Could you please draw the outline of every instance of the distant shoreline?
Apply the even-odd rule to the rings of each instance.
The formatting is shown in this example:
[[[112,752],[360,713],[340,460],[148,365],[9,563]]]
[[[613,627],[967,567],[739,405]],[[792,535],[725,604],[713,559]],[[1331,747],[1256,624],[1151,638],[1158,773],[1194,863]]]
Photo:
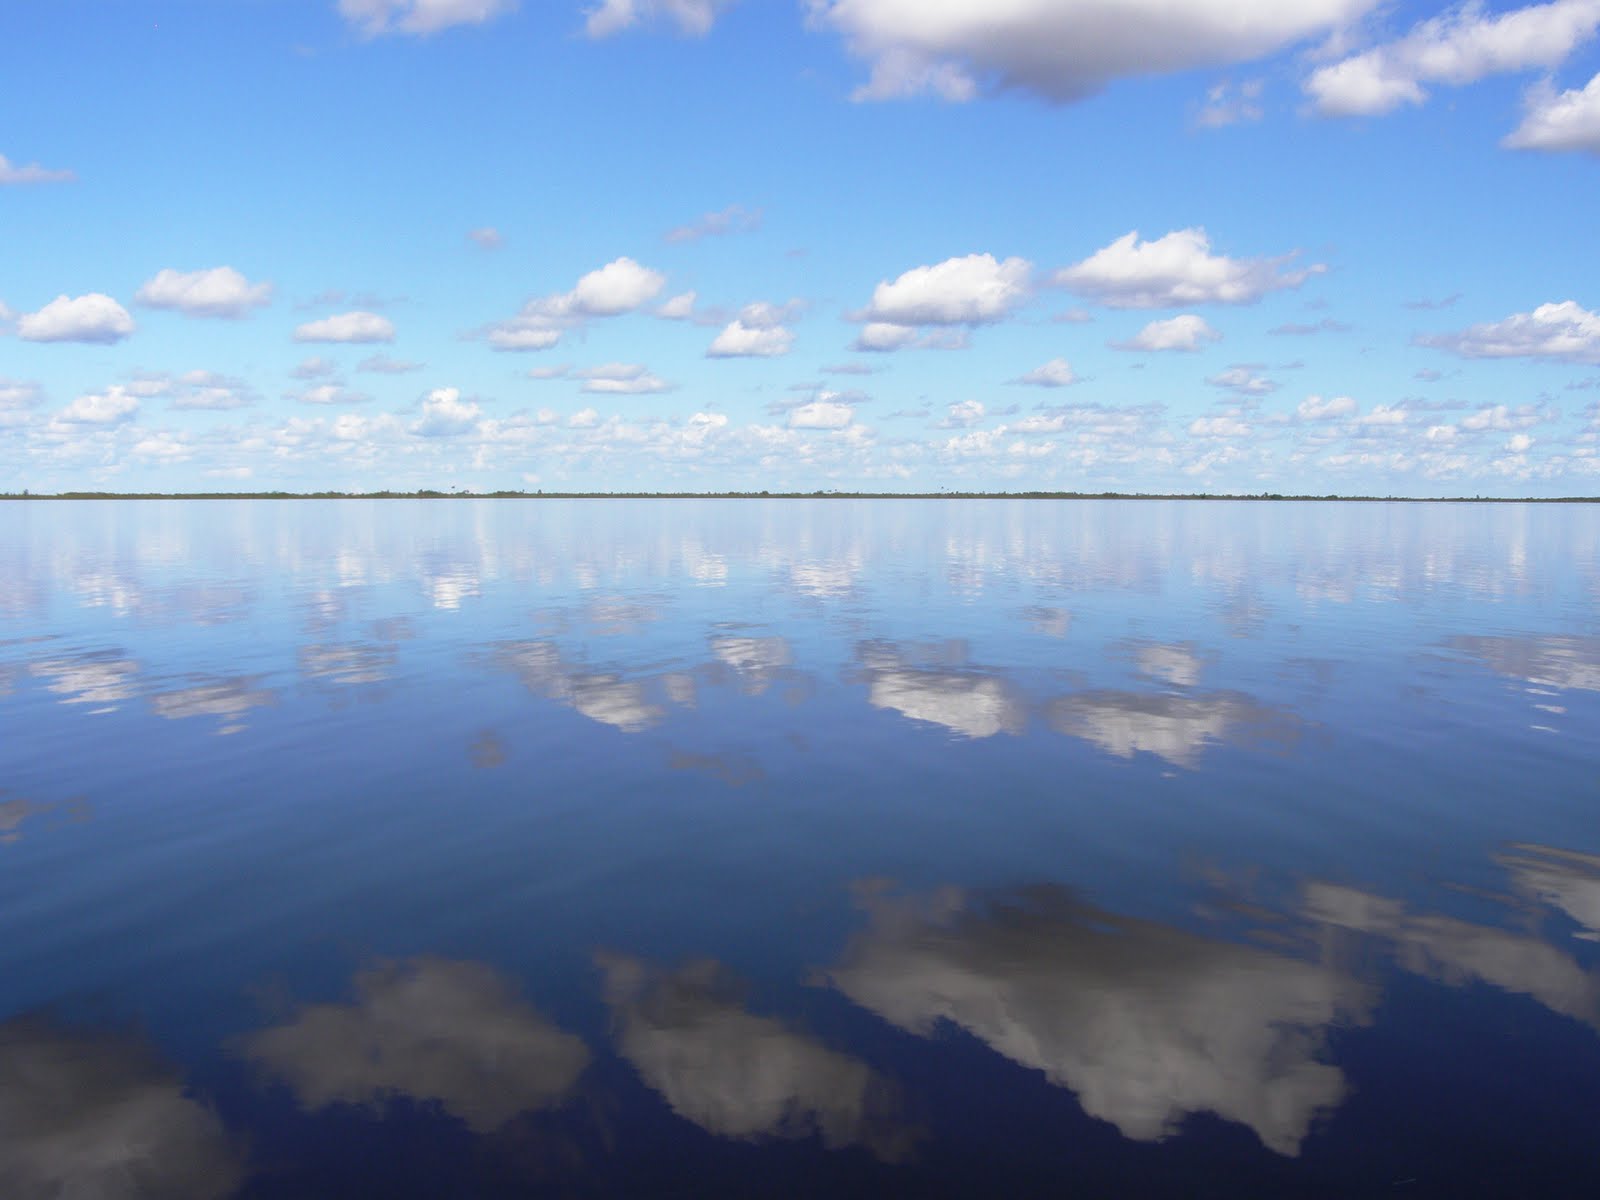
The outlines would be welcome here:
[[[412,492],[277,492],[118,493],[114,492],[0,493],[0,501],[169,500],[576,500],[1012,500],[1245,501],[1270,502],[1572,504],[1600,503],[1600,496],[1528,497],[1466,496],[1447,497],[1260,494],[1073,492],[1034,491],[1012,492],[925,492],[905,493],[824,491],[802,492],[553,492],[539,491],[447,492],[424,489]]]

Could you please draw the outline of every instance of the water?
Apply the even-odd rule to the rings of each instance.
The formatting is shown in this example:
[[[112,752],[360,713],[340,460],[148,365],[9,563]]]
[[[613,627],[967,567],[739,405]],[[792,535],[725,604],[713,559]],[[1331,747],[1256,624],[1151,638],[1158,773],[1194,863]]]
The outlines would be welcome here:
[[[1600,507],[1114,502],[449,502],[16,503],[0,506],[0,1194],[10,1198],[649,1195],[1586,1196],[1600,1184]]]

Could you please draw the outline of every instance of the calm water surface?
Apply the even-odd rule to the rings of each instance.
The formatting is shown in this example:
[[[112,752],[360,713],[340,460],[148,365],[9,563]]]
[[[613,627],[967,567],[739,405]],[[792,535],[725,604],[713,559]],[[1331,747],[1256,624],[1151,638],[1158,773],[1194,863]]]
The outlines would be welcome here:
[[[1596,1196],[1600,1171],[1600,506],[1044,502],[456,502],[32,503],[0,505],[0,1197],[217,1198],[612,1196]]]

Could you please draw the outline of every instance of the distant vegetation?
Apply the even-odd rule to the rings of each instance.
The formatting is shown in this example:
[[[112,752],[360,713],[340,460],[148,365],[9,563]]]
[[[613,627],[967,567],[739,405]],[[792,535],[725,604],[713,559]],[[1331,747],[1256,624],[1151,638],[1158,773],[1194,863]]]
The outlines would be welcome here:
[[[413,491],[342,492],[338,491],[295,492],[281,491],[251,492],[130,493],[75,491],[48,494],[30,493],[0,493],[0,500],[309,500],[345,499],[360,500],[425,499],[454,500],[487,499],[547,500],[552,499],[729,499],[984,500],[988,499],[1063,500],[1171,500],[1508,503],[1597,503],[1600,496],[1544,497],[1496,497],[1492,496],[1428,497],[1352,495],[1296,495],[1273,493],[1246,494],[1031,491],[1001,492],[953,491],[895,493],[824,490],[805,492],[735,491],[719,492],[570,492],[503,490],[488,492],[421,490]]]

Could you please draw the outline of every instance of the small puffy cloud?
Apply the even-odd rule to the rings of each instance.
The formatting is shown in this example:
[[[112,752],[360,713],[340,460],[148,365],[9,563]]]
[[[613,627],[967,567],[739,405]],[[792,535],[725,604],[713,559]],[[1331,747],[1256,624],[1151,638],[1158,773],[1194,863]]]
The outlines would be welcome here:
[[[491,251],[500,249],[504,243],[503,236],[495,227],[485,226],[472,229],[466,235],[467,239],[482,249]]]
[[[1540,423],[1555,419],[1555,410],[1532,405],[1525,405],[1514,408],[1501,404],[1483,406],[1461,419],[1460,428],[1471,432],[1483,431],[1509,432],[1526,430]]]
[[[1385,405],[1379,404],[1367,413],[1357,417],[1357,424],[1366,427],[1391,427],[1405,424],[1409,419],[1410,413],[1406,408],[1396,405]]]
[[[533,380],[544,381],[566,378],[571,372],[571,364],[558,364],[544,367],[531,368],[524,373],[526,377]]]
[[[101,293],[90,293],[73,299],[63,294],[36,312],[24,314],[18,319],[17,332],[23,340],[39,342],[79,342],[95,344],[115,344],[134,333],[135,324],[129,313],[115,300]]]
[[[1206,382],[1213,386],[1219,387],[1243,396],[1257,397],[1266,395],[1277,389],[1277,383],[1258,374],[1251,367],[1244,365],[1235,365],[1218,374],[1207,378]]]
[[[882,353],[901,349],[916,341],[918,334],[916,328],[885,322],[870,322],[863,327],[851,346],[854,351]]]
[[[372,398],[366,394],[354,391],[340,384],[331,383],[307,387],[296,393],[285,393],[285,398],[305,403],[321,405],[334,405],[364,403]]]
[[[1530,435],[1523,433],[1518,433],[1509,438],[1505,444],[1505,448],[1513,454],[1525,454],[1531,447],[1534,440]]]
[[[1202,128],[1219,128],[1238,123],[1258,121],[1264,114],[1260,101],[1264,85],[1261,79],[1243,81],[1236,86],[1225,80],[1214,85],[1207,90],[1206,101],[1196,116],[1195,123]]]
[[[794,333],[783,324],[797,309],[795,302],[780,307],[763,301],[746,306],[735,320],[727,325],[715,338],[706,352],[708,357],[777,357],[788,353],[794,341]]]
[[[1152,321],[1130,340],[1109,343],[1114,349],[1132,351],[1164,351],[1197,352],[1207,343],[1220,340],[1221,335],[1200,316],[1193,314],[1183,314],[1169,319]]]
[[[171,396],[171,408],[178,410],[227,411],[249,406],[255,402],[255,395],[242,380],[206,370],[194,370],[175,377],[147,377],[139,382],[157,388],[149,394]]]
[[[544,350],[557,344],[564,332],[590,318],[612,317],[635,311],[660,293],[666,282],[665,276],[624,256],[582,276],[571,291],[528,300],[517,316],[489,327],[487,337],[492,348],[503,351]]]
[[[671,385],[648,371],[644,365],[638,364],[612,363],[596,367],[579,370],[572,373],[575,377],[584,380],[581,390],[587,393],[610,394],[642,394],[663,392],[671,389]]]
[[[1341,396],[1326,398],[1319,395],[1310,395],[1297,405],[1296,414],[1302,421],[1320,421],[1353,418],[1358,410],[1357,402],[1349,396]]]
[[[1017,384],[1052,388],[1066,387],[1080,381],[1066,359],[1057,357],[1013,380]]]
[[[696,242],[707,236],[722,236],[738,233],[753,232],[760,228],[762,214],[760,210],[749,210],[738,204],[733,204],[721,210],[704,214],[693,222],[675,227],[665,235],[665,240],[670,243]]]
[[[1527,313],[1518,313],[1498,322],[1476,324],[1458,333],[1417,336],[1415,342],[1469,358],[1541,358],[1580,363],[1600,363],[1600,315],[1583,308],[1573,300],[1557,303],[1546,303]]]
[[[365,311],[353,311],[298,325],[293,336],[296,342],[355,343],[393,342],[395,334],[393,323],[383,316]]]
[[[1003,320],[1029,296],[1032,264],[1017,256],[998,261],[990,254],[974,254],[908,270],[892,281],[880,281],[867,308],[859,315],[863,321],[901,326],[940,325],[982,325]]]
[[[72,170],[48,169],[36,163],[24,165],[11,163],[4,155],[0,155],[0,186],[16,186],[76,181],[77,176]]]
[[[1273,258],[1235,259],[1210,253],[1210,240],[1202,227],[1175,230],[1154,241],[1140,241],[1138,231],[1130,232],[1079,263],[1056,272],[1052,281],[1111,308],[1164,308],[1208,303],[1251,304],[1270,292],[1299,287],[1307,278],[1326,270],[1321,263],[1292,269],[1288,265],[1294,253]]]
[[[1585,152],[1600,156],[1600,74],[1596,74],[1585,87],[1557,92],[1548,82],[1535,86],[1526,97],[1524,120],[1502,143],[1505,148],[1557,152]]]
[[[1593,37],[1600,24],[1600,7],[1591,0],[1556,0],[1503,13],[1489,15],[1479,3],[1468,3],[1424,21],[1398,41],[1378,46],[1316,70],[1303,85],[1318,112],[1331,116],[1367,116],[1384,114],[1404,105],[1420,105],[1428,98],[1424,83],[1469,84],[1490,75],[1553,67],[1565,60],[1577,46]]]
[[[362,360],[357,366],[357,370],[370,373],[389,374],[402,374],[421,370],[424,364],[416,362],[396,359],[386,354],[377,354]]]
[[[824,392],[823,397],[795,408],[789,414],[789,428],[797,429],[836,430],[848,426],[853,419],[853,410],[850,405],[827,399]]]
[[[658,317],[667,320],[688,320],[693,317],[697,293],[693,290],[670,297],[655,310]]]
[[[338,372],[338,365],[331,360],[318,356],[314,356],[303,360],[290,373],[293,378],[306,381],[330,377]]]
[[[369,38],[387,35],[429,36],[455,26],[486,23],[516,9],[518,0],[339,0],[338,12],[362,37]]]
[[[1252,433],[1252,427],[1234,415],[1223,414],[1215,416],[1197,418],[1188,425],[1187,430],[1190,437],[1208,439],[1229,439],[1247,437]]]
[[[431,438],[455,436],[472,431],[483,414],[479,405],[469,400],[463,400],[457,388],[447,387],[433,390],[424,398],[421,418],[412,425],[411,431],[418,436]]]
[[[897,0],[812,0],[812,25],[841,33],[852,53],[872,64],[870,80],[856,91],[856,99],[877,100],[931,92],[956,103],[1003,90],[1025,90],[1055,103],[1081,99],[1116,79],[1247,62],[1317,35],[1335,31],[1372,8],[1375,0],[1306,0],[1289,6],[1262,0],[1192,0],[1179,6],[1157,0],[1105,0],[1091,4],[1063,3],[1059,0],[1011,0],[999,6],[987,0],[944,0],[936,4]]]
[[[121,385],[113,385],[102,392],[81,394],[64,409],[54,415],[53,420],[64,424],[105,426],[119,424],[132,419],[139,409],[139,400]]]
[[[984,418],[986,411],[984,404],[977,400],[966,400],[947,405],[947,416],[939,423],[942,428],[968,428],[977,424]]]
[[[567,427],[575,429],[589,429],[597,427],[600,419],[598,412],[592,408],[586,408],[572,415],[567,422]]]
[[[16,380],[0,377],[0,429],[9,424],[17,424],[26,420],[25,414],[39,404],[42,398],[39,386],[33,382]]]
[[[240,318],[252,310],[270,304],[273,287],[270,283],[251,283],[239,272],[229,265],[186,273],[164,268],[141,287],[134,299],[146,307],[178,311],[190,317]]]
[[[722,11],[733,4],[736,0],[601,0],[596,6],[588,10],[585,22],[585,34],[592,39],[604,39],[643,26],[664,23],[670,24],[682,34],[690,36],[703,36],[709,32]]]

